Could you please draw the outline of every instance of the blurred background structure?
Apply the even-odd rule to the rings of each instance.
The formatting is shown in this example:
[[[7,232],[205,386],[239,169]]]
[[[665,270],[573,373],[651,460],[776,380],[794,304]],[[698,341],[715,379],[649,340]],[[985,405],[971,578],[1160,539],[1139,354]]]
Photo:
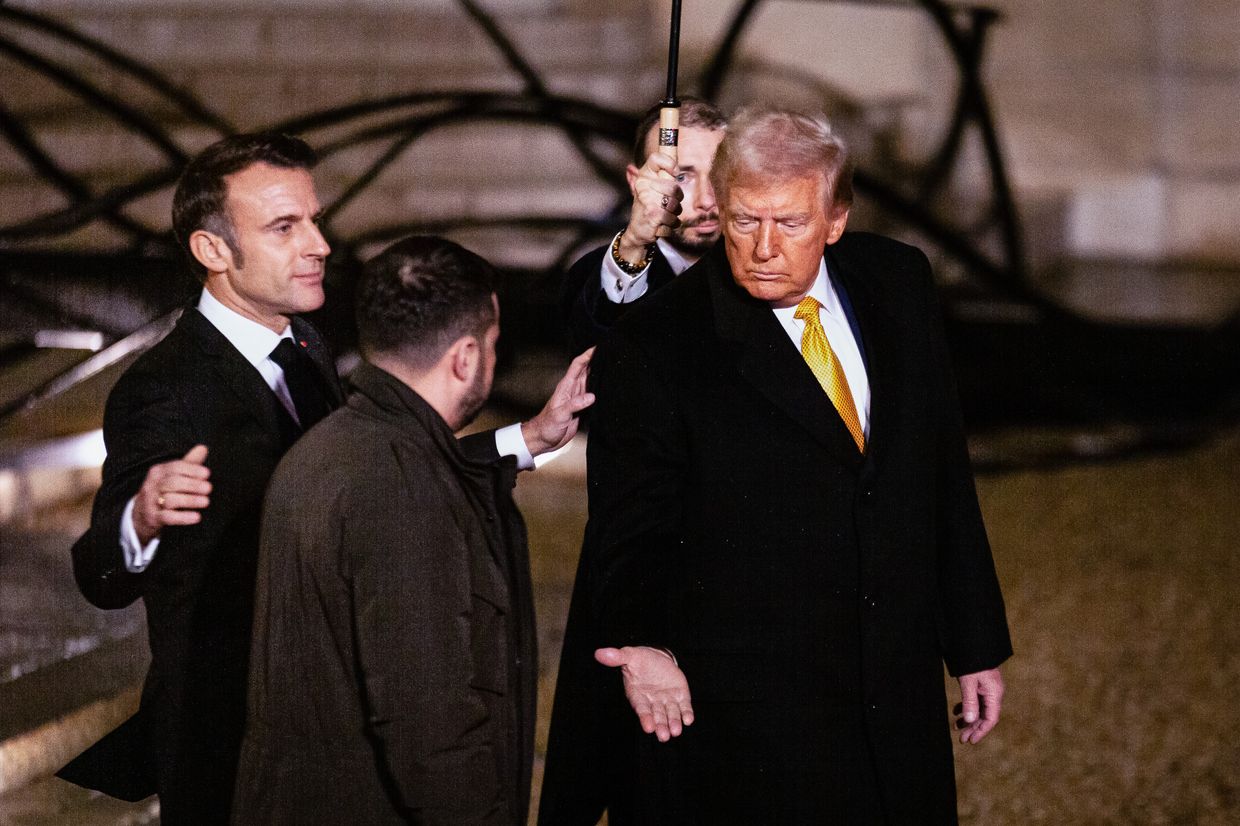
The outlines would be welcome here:
[[[755,100],[824,109],[858,153],[858,200],[851,223],[922,245],[935,261],[985,508],[1017,643],[1009,717],[991,741],[959,757],[963,820],[970,823],[1224,823],[1240,821],[1240,598],[1238,558],[1240,359],[1240,74],[1240,4],[1218,0],[993,0],[983,5],[922,0],[685,0],[680,87],[731,108]],[[351,346],[350,284],[358,263],[386,242],[414,231],[447,234],[503,266],[504,361],[494,407],[510,415],[530,409],[566,361],[559,311],[562,269],[623,224],[629,203],[622,172],[639,114],[662,95],[668,0],[271,0],[9,0],[0,3],[0,823],[157,823],[157,803],[122,806],[46,778],[57,767],[128,713],[145,666],[142,610],[100,613],[75,594],[66,550],[84,524],[103,451],[98,431],[105,394],[126,365],[165,332],[194,289],[169,232],[171,187],[185,158],[230,131],[278,128],[304,135],[324,156],[316,175],[330,243],[328,308],[317,319],[346,360]],[[581,449],[521,482],[536,562],[545,686],[551,686],[584,512]]]

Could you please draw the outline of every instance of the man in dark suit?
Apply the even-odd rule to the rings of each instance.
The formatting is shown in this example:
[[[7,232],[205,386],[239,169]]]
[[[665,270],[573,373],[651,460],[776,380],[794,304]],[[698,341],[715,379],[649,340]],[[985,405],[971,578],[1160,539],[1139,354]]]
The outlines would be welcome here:
[[[720,239],[718,208],[709,177],[714,155],[727,125],[722,111],[700,98],[686,97],[681,100],[677,163],[658,150],[660,105],[650,108],[639,122],[626,174],[633,200],[627,225],[609,244],[584,255],[570,269],[565,279],[564,310],[574,348],[593,347],[623,315],[642,305],[692,265]],[[615,749],[614,725],[629,723],[613,709],[589,720],[576,712],[587,702],[598,708],[612,706],[623,709],[625,698],[610,682],[599,684],[598,666],[592,661],[592,646],[583,633],[587,626],[589,596],[583,589],[588,580],[581,566],[588,565],[588,544],[583,550],[562,648],[539,821],[552,826],[565,822],[595,823],[610,800],[625,796],[610,789],[625,784],[632,760]]]
[[[164,824],[227,822],[242,732],[260,505],[267,482],[282,454],[302,433],[342,400],[330,354],[313,328],[295,316],[322,306],[324,265],[329,249],[315,223],[320,209],[310,172],[316,156],[300,139],[265,134],[231,136],[207,148],[187,166],[174,193],[173,227],[204,281],[198,305],[185,311],[173,331],[125,372],[109,397],[103,426],[108,453],[89,529],[72,548],[75,577],[86,598],[99,607],[122,607],[142,596],[146,606],[152,661],[138,714],[60,772],[63,778],[134,800],[158,790]],[[537,453],[575,427],[572,400],[559,393],[541,414],[509,435]],[[474,442],[473,452],[498,459],[497,434]]]
[[[717,207],[709,176],[715,150],[724,133],[727,121],[721,111],[702,99],[687,96],[681,100],[677,162],[659,150],[659,105],[648,110],[637,128],[632,161],[625,170],[633,201],[628,222],[608,246],[598,247],[578,260],[567,273],[562,297],[575,352],[594,346],[615,322],[690,266],[717,242],[720,232]]]
[[[627,822],[688,824],[955,823],[955,791],[942,663],[960,682],[962,741],[978,743],[998,720],[1003,687],[999,666],[1011,653],[1003,603],[978,506],[928,263],[919,250],[879,236],[844,233],[852,197],[847,151],[823,121],[793,112],[745,111],[732,118],[712,172],[724,228],[724,244],[614,329],[592,366],[598,393],[589,442],[588,591],[599,663],[618,670],[640,726],[628,799],[611,801]]]
[[[350,376],[354,391],[347,404],[291,448],[273,476],[263,516],[247,724],[232,822],[259,825],[325,823],[524,824],[530,795],[537,668],[533,606],[524,524],[512,500],[516,462],[484,463],[468,459],[451,434],[470,422],[490,392],[499,324],[492,269],[481,258],[443,239],[415,237],[394,244],[367,264],[358,289],[357,318],[364,363]]]

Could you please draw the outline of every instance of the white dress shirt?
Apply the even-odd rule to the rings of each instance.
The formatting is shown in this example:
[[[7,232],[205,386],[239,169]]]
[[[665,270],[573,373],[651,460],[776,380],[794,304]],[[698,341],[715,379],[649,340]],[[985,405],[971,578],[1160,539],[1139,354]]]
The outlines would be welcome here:
[[[630,303],[642,297],[649,290],[648,275],[651,267],[650,263],[638,273],[631,275],[623,271],[614,260],[609,249],[604,255],[601,270],[601,286],[608,299],[614,303]],[[657,239],[656,244],[675,275],[680,275],[693,263],[685,258],[683,254],[664,239]]]
[[[820,261],[818,274],[808,294],[821,304],[819,315],[829,344],[844,371],[855,404],[862,429],[867,439],[869,435],[870,403],[871,394],[864,362],[859,348],[837,293],[828,275],[825,258]],[[796,305],[786,308],[774,308],[773,311],[799,353],[805,322],[795,318]]]
[[[282,368],[269,357],[282,338],[294,338],[289,327],[279,334],[225,306],[204,288],[196,308],[238,351],[256,369],[290,415],[299,423],[296,409],[286,384]],[[120,535],[120,542],[126,567],[130,572],[139,573],[149,565],[159,545],[159,537],[154,538],[144,546],[138,538],[133,522],[135,499],[131,498],[122,515]],[[535,464],[521,433],[519,422],[496,430],[496,446],[500,456],[515,455],[520,469],[531,469]]]

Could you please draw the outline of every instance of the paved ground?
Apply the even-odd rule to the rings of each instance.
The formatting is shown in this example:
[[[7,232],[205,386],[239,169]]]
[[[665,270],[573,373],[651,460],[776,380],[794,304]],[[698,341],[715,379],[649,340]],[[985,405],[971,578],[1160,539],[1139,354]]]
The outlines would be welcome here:
[[[980,477],[979,487],[1007,599],[1017,655],[1007,668],[1009,695],[1002,726],[981,746],[957,750],[963,824],[1233,824],[1240,819],[1240,607],[1240,430],[1188,451],[1063,469],[996,473]],[[542,651],[540,754],[545,742],[545,720],[584,516],[580,450],[522,480],[518,494],[531,529]],[[0,826],[47,824],[109,826],[158,822],[153,802],[127,806],[92,797],[58,781],[48,781],[0,799]]]

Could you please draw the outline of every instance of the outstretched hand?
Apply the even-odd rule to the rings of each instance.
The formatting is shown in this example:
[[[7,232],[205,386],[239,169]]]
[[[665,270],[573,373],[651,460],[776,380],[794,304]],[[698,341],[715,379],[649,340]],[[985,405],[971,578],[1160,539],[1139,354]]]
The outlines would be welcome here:
[[[955,707],[954,712],[957,716],[956,727],[961,729],[960,742],[977,744],[998,724],[1005,687],[999,668],[984,671],[961,676],[959,680],[962,702]]]
[[[202,518],[200,511],[208,506],[212,486],[209,480],[210,472],[205,463],[209,448],[200,444],[190,449],[181,459],[154,465],[149,469],[141,487],[135,497],[133,516],[134,529],[140,542],[144,545],[159,536],[164,526],[197,524]]]
[[[669,654],[659,649],[640,646],[619,648],[603,648],[595,651],[595,659],[604,666],[621,668],[626,695],[638,717],[643,731],[655,735],[661,743],[681,735],[684,726],[692,725],[694,717],[687,679]]]
[[[562,447],[577,433],[579,421],[577,413],[592,405],[595,399],[594,394],[586,391],[589,364],[595,349],[590,348],[574,359],[542,410],[530,420],[521,424],[521,433],[532,456],[536,456]]]

